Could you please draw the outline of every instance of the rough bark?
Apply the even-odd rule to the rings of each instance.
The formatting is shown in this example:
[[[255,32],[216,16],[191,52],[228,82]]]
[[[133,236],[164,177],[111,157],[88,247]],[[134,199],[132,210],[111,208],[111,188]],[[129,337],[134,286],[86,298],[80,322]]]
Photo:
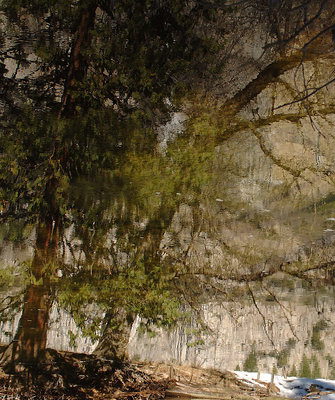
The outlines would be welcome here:
[[[44,351],[46,347],[49,312],[53,301],[50,277],[53,273],[57,252],[57,247],[60,235],[61,218],[57,201],[57,190],[59,183],[57,178],[52,176],[54,172],[50,171],[50,179],[45,189],[44,196],[46,208],[42,210],[39,222],[37,226],[35,250],[30,270],[31,274],[31,283],[27,286],[24,298],[23,310],[17,331],[13,341],[8,347],[1,357],[1,364],[8,370],[15,372],[28,368],[29,369],[37,363],[39,357]],[[90,6],[81,15],[71,53],[67,77],[64,87],[58,118],[75,116],[78,100],[74,93],[76,84],[84,79],[88,69],[88,60],[82,53],[85,46],[91,42],[89,33],[94,23],[95,13],[97,7],[96,2],[91,2]],[[61,163],[65,159],[64,154]]]
[[[73,116],[76,112],[76,107],[78,100],[73,95],[73,91],[75,90],[75,86],[78,82],[82,82],[86,75],[89,62],[88,58],[82,54],[83,47],[87,46],[90,42],[90,30],[94,25],[95,13],[98,5],[93,1],[86,11],[82,13],[79,23],[75,39],[72,47],[70,61],[66,81],[64,87],[60,110],[59,111],[58,116]]]
[[[41,352],[46,348],[47,332],[49,312],[52,302],[52,297],[50,279],[51,268],[56,256],[56,243],[58,235],[58,222],[49,219],[39,223],[37,227],[35,251],[30,271],[31,273],[31,283],[27,286],[24,297],[23,309],[16,334],[12,342],[3,354],[1,360],[1,364],[8,370],[15,372],[28,368],[29,369],[35,364]]]
[[[133,320],[128,321],[127,314],[124,309],[119,308],[111,315],[106,315],[105,322],[106,327],[101,339],[93,354],[102,357],[109,359],[123,361],[128,358],[128,354],[127,347],[129,339],[130,332]],[[110,323],[112,319],[112,325]]]

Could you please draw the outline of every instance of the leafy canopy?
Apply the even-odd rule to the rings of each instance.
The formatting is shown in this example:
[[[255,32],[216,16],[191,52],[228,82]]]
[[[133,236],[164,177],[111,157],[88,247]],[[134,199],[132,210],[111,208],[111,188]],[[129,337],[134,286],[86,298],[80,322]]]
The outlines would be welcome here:
[[[157,125],[167,121],[171,112],[178,108],[185,93],[194,91],[207,76],[221,68],[215,57],[216,46],[206,28],[216,17],[215,9],[198,2],[179,0],[114,1],[94,0],[69,1],[59,0],[8,0],[0,5],[6,30],[2,37],[0,59],[0,78],[3,89],[1,101],[2,111],[0,138],[0,183],[1,219],[10,223],[17,220],[30,228],[36,226],[37,234],[46,227],[51,227],[45,241],[35,242],[35,254],[45,254],[42,244],[56,250],[47,252],[42,265],[40,256],[33,260],[35,270],[39,269],[45,283],[55,282],[55,271],[62,270],[58,301],[71,311],[80,326],[85,326],[89,335],[93,335],[101,317],[93,318],[89,329],[84,309],[88,303],[95,302],[105,311],[122,307],[129,314],[139,313],[151,323],[170,324],[177,316],[177,305],[171,286],[174,265],[163,261],[160,243],[181,201],[193,201],[201,191],[210,170],[201,168],[211,159],[212,141],[197,133],[197,128],[190,123],[188,133],[178,139],[162,153],[157,151]]]

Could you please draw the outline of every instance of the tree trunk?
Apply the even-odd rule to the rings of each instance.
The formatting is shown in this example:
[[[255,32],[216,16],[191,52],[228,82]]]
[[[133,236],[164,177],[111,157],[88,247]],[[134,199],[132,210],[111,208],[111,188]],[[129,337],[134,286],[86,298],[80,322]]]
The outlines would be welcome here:
[[[123,361],[128,359],[128,354],[127,349],[131,328],[132,327],[133,319],[129,317],[124,309],[120,308],[114,310],[113,315],[107,314],[105,318],[105,328],[101,339],[94,352],[95,355],[114,360]],[[113,324],[110,324],[111,320]]]
[[[52,303],[52,290],[49,277],[54,273],[54,267],[57,255],[57,246],[59,241],[61,220],[57,199],[58,180],[51,169],[50,174],[50,179],[46,186],[44,194],[45,209],[41,209],[41,215],[37,226],[35,250],[31,266],[31,282],[27,286],[24,298],[23,310],[14,339],[2,355],[0,361],[6,370],[13,372],[29,369],[37,363],[39,356],[46,346],[49,313]],[[71,56],[61,102],[58,118],[65,117],[72,117],[76,115],[76,107],[81,106],[79,93],[74,94],[76,83],[83,81],[87,73],[89,59],[83,53],[83,49],[90,44],[90,30],[94,24],[96,6],[96,1],[93,0],[80,17],[71,52]],[[63,156],[60,161],[63,165],[67,159]],[[66,149],[62,150],[66,155]]]
[[[7,371],[18,372],[25,369],[30,369],[36,362],[41,351],[46,348],[47,332],[49,313],[52,302],[52,292],[50,282],[50,276],[53,271],[53,267],[56,256],[59,224],[59,221],[49,219],[44,222],[39,222],[36,234],[36,245],[31,267],[31,280],[26,289],[24,297],[23,309],[16,334],[12,342],[5,351],[1,358],[1,363]]]
[[[90,29],[94,26],[95,14],[97,8],[97,4],[94,0],[87,9],[81,16],[77,31],[75,40],[72,47],[70,61],[66,81],[64,87],[60,110],[59,109],[58,117],[65,116],[72,116],[76,114],[76,105],[82,106],[79,96],[74,97],[72,92],[75,90],[75,84],[83,81],[87,73],[89,62],[88,58],[82,54],[83,47],[89,45],[91,40],[90,33]]]

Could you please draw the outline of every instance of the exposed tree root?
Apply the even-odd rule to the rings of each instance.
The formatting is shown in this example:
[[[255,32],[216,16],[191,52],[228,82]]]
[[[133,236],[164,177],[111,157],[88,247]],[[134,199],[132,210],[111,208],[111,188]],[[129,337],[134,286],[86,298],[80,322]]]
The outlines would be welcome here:
[[[128,363],[121,364],[118,362],[99,358],[93,355],[59,352],[48,349],[41,356],[34,366],[28,366],[22,371],[12,375],[0,372],[0,398],[20,399],[24,400],[33,399],[106,399],[150,399],[154,400],[164,398],[168,380],[157,380]]]

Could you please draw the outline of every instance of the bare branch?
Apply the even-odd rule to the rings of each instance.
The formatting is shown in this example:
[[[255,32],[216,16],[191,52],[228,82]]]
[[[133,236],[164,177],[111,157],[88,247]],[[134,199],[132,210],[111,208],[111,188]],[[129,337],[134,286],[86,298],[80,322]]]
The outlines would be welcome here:
[[[297,53],[289,57],[282,58],[269,64],[259,73],[257,77],[230,99],[224,103],[221,107],[222,112],[227,116],[235,116],[241,109],[247,105],[270,84],[277,82],[280,76],[286,72],[296,67],[301,61],[301,53]],[[308,61],[312,60],[315,56],[313,53],[307,52],[304,59]]]
[[[286,45],[294,39],[314,22],[319,18],[324,8],[324,7],[328,0],[323,0],[321,3],[317,13],[306,22],[290,36],[286,39],[285,40],[281,40],[271,43],[268,44],[264,46],[264,50],[274,46],[282,44]],[[309,44],[323,33],[327,31],[328,29],[327,27],[324,31],[319,33],[319,34],[312,38]],[[306,46],[305,44],[303,48],[307,47]]]
[[[256,300],[253,292],[250,287],[249,283],[247,281],[247,285],[248,291],[250,295],[254,305],[259,314],[262,318],[263,322],[264,331],[268,339],[271,343],[276,352],[278,352],[278,351],[272,338],[271,337],[267,327],[267,320],[264,315],[260,309]],[[273,321],[270,322],[273,323]]]
[[[335,82],[335,77],[327,82],[315,89],[313,91],[306,95],[290,102],[286,103],[285,103],[274,108],[274,110],[275,110],[288,106],[301,102],[307,99],[312,96],[318,92],[322,89],[328,86],[332,83]]]
[[[335,28],[335,24],[333,24],[323,29],[314,36],[307,42],[304,45],[302,49],[304,52],[308,46],[314,41],[322,35],[328,31]]]
[[[277,157],[272,153],[272,151],[267,148],[265,144],[265,141],[261,133],[250,124],[251,130],[254,135],[257,139],[259,143],[260,147],[263,152],[265,156],[269,157],[276,165],[290,173],[293,177],[297,178],[301,177],[302,173],[308,168],[304,168],[300,170],[296,170],[284,163]]]
[[[262,283],[262,287],[271,295],[275,302],[279,305],[282,310],[284,316],[288,324],[293,335],[298,341],[300,340],[295,331],[291,321],[290,320],[286,313],[288,310],[278,299],[274,293],[267,287]]]

